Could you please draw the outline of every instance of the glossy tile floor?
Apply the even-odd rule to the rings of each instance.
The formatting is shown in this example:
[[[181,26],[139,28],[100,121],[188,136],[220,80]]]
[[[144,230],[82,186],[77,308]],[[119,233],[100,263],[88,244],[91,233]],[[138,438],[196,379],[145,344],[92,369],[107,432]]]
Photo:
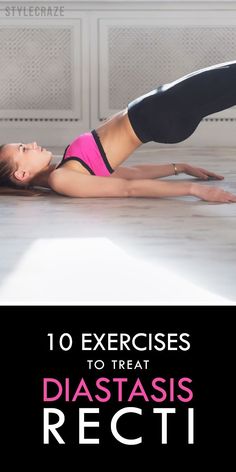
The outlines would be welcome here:
[[[1,233],[0,292],[0,305],[9,305],[183,305],[236,305],[236,204],[209,204],[190,197],[160,200],[150,199],[70,199],[52,194],[40,197],[0,197]],[[219,185],[236,193],[236,149],[228,148],[183,148],[166,148],[154,150],[143,149],[128,160],[127,164],[159,162],[189,162],[223,174],[226,180],[218,183],[212,181],[209,185]]]

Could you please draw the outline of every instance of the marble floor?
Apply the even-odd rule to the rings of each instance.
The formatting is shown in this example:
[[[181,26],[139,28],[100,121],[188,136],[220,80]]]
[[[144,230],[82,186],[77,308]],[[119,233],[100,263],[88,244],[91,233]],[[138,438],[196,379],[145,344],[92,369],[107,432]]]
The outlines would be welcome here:
[[[236,204],[212,204],[200,201],[192,197],[184,197],[172,199],[71,199],[51,194],[40,197],[30,197],[0,196],[1,231],[0,288],[0,305],[236,305]],[[143,149],[132,156],[126,164],[165,162],[189,162],[223,174],[226,181],[209,183],[219,185],[236,193],[236,150],[232,148],[179,148],[168,147],[160,149]]]

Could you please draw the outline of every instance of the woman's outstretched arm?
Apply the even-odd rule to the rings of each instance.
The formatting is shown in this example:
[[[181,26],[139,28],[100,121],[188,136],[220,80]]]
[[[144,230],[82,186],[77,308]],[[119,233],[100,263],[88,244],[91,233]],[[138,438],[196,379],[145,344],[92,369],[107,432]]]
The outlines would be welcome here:
[[[214,173],[205,169],[193,166],[183,163],[169,163],[171,164],[155,165],[139,165],[131,167],[118,167],[110,177],[117,178],[122,178],[130,180],[139,179],[152,179],[170,176],[178,174],[184,174],[193,176],[203,180],[208,180],[209,178],[217,180],[221,180],[225,177]]]
[[[221,202],[236,202],[236,196],[221,189],[190,182],[184,182],[158,181],[149,179],[131,180],[118,178],[114,179],[107,177],[101,177],[86,175],[72,170],[60,168],[53,172],[49,178],[49,184],[54,191],[63,195],[71,197],[96,198],[97,197],[116,197],[120,198],[135,197],[158,198],[185,196],[194,196],[206,201]]]
[[[130,182],[130,192],[129,196],[134,197],[146,197],[157,198],[185,196],[193,196],[205,201],[225,203],[236,202],[236,195],[229,192],[227,192],[220,188],[197,184],[198,183],[184,182],[179,182],[147,180],[135,180]]]

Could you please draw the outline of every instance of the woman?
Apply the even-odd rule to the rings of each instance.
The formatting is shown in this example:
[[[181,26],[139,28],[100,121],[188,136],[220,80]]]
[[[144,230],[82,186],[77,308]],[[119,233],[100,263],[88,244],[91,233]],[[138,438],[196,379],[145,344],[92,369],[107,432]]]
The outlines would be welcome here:
[[[128,107],[116,114],[95,130],[85,133],[74,140],[65,150],[62,160],[59,165],[52,164],[52,153],[38,146],[36,142],[29,144],[13,143],[0,146],[0,185],[12,185],[20,187],[31,186],[41,186],[49,188],[62,195],[73,197],[149,197],[154,198],[190,195],[206,201],[221,202],[236,202],[236,196],[221,189],[190,182],[157,181],[152,179],[183,173],[205,180],[212,178],[220,181],[223,177],[203,169],[180,163],[172,163],[168,165],[146,165],[129,168],[121,167],[121,163],[127,159],[129,155],[144,143],[151,141],[163,143],[177,143],[189,138],[204,117],[236,105],[236,60],[198,70],[175,81],[161,86],[129,103]]]

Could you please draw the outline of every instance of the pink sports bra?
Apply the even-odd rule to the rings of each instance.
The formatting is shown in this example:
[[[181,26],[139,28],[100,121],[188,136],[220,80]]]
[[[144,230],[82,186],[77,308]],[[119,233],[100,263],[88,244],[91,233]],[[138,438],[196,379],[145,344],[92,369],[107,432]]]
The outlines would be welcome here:
[[[70,160],[75,160],[81,163],[84,168],[88,170],[92,175],[101,176],[109,176],[113,171],[110,165],[97,133],[95,130],[93,130],[77,137],[72,143],[68,145],[64,152],[63,157],[57,168],[61,166],[66,162]]]

